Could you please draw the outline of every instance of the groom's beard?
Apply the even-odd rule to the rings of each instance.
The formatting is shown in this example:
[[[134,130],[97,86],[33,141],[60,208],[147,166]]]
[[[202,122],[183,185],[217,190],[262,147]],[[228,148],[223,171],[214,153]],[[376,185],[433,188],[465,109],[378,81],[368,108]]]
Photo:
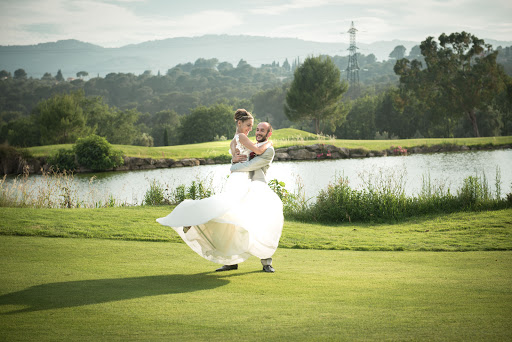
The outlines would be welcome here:
[[[268,133],[264,136],[256,136],[256,140],[258,143],[262,143],[266,141],[267,141]]]

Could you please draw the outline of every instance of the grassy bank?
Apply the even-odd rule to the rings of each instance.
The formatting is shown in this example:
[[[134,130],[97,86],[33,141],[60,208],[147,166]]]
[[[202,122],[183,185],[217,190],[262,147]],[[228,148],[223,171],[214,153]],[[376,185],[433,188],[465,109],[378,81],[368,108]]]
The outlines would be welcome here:
[[[358,148],[380,151],[389,149],[393,146],[401,146],[408,149],[421,146],[446,145],[455,145],[478,146],[493,145],[497,146],[501,145],[512,144],[512,136],[502,137],[463,138],[415,139],[385,140],[358,140],[326,139],[307,132],[294,129],[281,129],[274,132],[272,139],[276,148],[299,145],[327,144],[351,149]],[[183,159],[186,158],[212,158],[228,154],[229,146],[229,140],[196,144],[161,147],[146,147],[127,145],[113,145],[115,149],[123,151],[126,156],[158,159],[163,158]],[[61,148],[71,148],[71,144],[54,145],[31,147],[27,149],[33,156],[48,156],[54,154]]]
[[[280,242],[280,248],[337,250],[400,251],[471,251],[512,250],[512,209],[493,211],[469,212],[441,215],[432,215],[419,218],[411,218],[396,224],[347,223],[334,225],[304,223],[286,220]],[[57,237],[114,239],[144,241],[160,241],[181,243],[180,237],[171,229],[156,223],[155,219],[167,215],[172,209],[168,206],[148,206],[144,207],[126,207],[91,209],[54,209],[14,208],[0,207],[0,235],[11,235]]]
[[[330,251],[279,249],[274,257],[275,274],[262,273],[258,259],[251,258],[236,271],[218,273],[213,271],[216,266],[192,253],[185,244],[87,239],[54,239],[27,237],[0,236],[0,339],[8,341],[335,341],[504,341],[512,339],[510,324],[512,296],[512,252],[471,252],[463,253]]]

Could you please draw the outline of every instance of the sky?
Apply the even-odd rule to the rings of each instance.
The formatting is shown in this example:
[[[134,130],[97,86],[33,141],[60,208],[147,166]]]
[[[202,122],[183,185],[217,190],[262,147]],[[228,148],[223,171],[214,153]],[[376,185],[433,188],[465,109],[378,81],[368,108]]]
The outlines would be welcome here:
[[[437,38],[440,34],[466,31],[480,38],[507,41],[512,41],[512,1],[507,0],[350,0],[150,0],[0,0],[0,45],[28,45],[67,39],[75,39],[105,47],[120,47],[125,45],[177,37],[193,37],[211,34],[245,35],[293,38],[318,42],[349,43],[348,31],[353,21],[357,30],[357,42],[370,43],[397,39],[420,42],[430,35]]]

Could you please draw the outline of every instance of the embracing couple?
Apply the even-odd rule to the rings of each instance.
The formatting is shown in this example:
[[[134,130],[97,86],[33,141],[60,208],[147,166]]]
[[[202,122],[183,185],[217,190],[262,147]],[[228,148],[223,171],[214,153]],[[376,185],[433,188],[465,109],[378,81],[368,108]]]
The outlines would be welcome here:
[[[275,152],[271,141],[267,140],[272,134],[272,126],[266,122],[259,123],[256,128],[256,143],[252,142],[247,135],[253,129],[254,119],[250,112],[239,108],[235,113],[236,133],[229,147],[232,157],[231,173],[222,192],[201,200],[186,200],[178,205],[167,217],[156,219],[159,223],[173,228],[187,244],[193,250],[205,259],[224,265],[216,271],[236,270],[239,264],[252,256],[260,257],[264,272],[274,272],[272,265],[272,256],[277,249],[284,222],[282,203],[280,199],[267,185],[266,173],[274,157]]]

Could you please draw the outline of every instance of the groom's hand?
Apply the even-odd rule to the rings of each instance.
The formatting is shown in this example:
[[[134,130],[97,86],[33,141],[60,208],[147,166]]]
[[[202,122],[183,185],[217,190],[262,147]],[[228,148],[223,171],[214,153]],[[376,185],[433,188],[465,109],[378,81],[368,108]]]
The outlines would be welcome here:
[[[241,155],[238,149],[236,149],[236,153],[235,156],[232,157],[232,163],[246,162],[245,161],[247,160],[247,156],[245,155]]]

